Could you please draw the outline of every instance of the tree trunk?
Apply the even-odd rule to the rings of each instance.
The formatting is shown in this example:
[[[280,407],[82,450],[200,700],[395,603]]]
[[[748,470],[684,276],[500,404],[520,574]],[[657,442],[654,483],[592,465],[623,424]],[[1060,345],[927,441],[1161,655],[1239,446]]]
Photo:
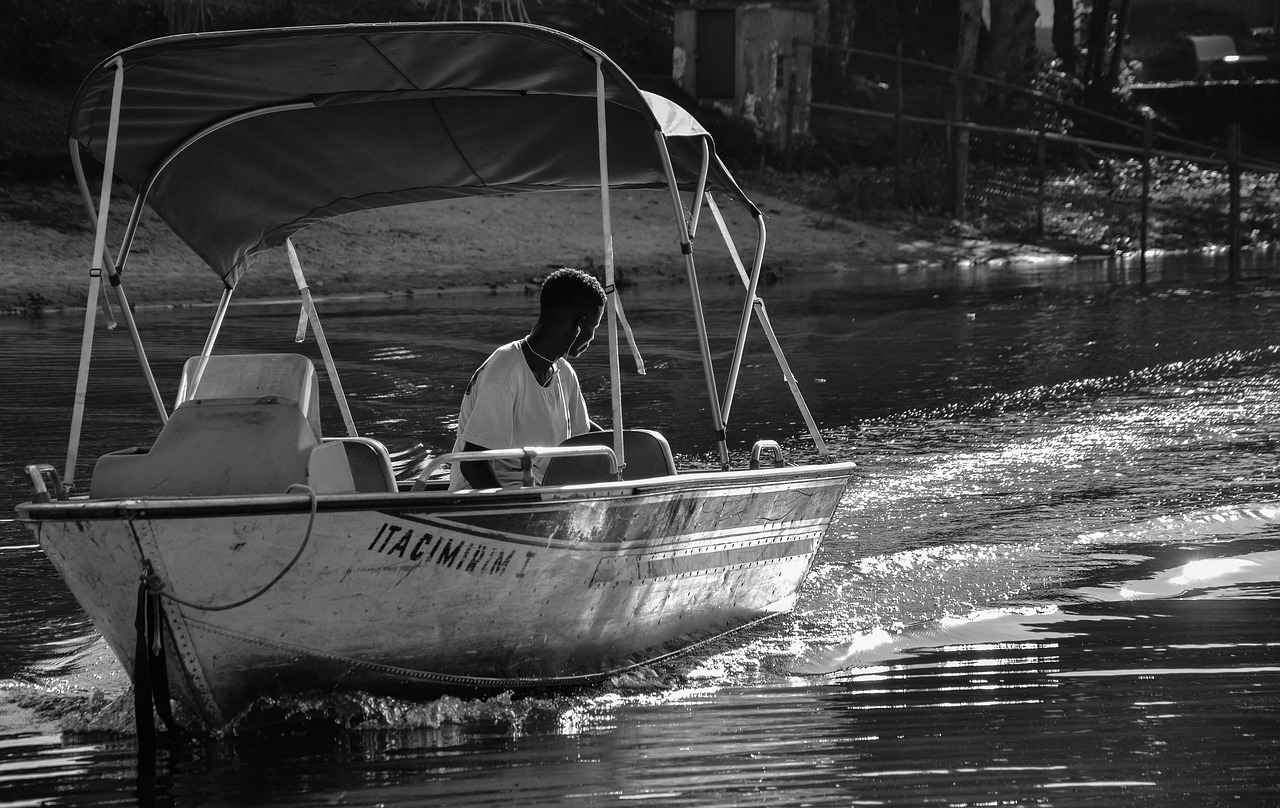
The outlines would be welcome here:
[[[963,73],[973,73],[976,66],[978,45],[982,24],[983,0],[959,0],[959,23],[956,68]]]
[[[1115,31],[1113,39],[1111,55],[1107,77],[1107,83],[1109,88],[1113,89],[1118,86],[1120,70],[1123,60],[1125,43],[1130,14],[1131,0],[1120,0],[1120,5],[1116,17]]]
[[[162,7],[162,12],[170,34],[177,34],[198,32],[203,30],[205,13],[204,0],[165,0]]]
[[[1054,6],[1052,30],[1052,41],[1056,57],[1061,60],[1064,72],[1070,75],[1075,75],[1077,67],[1077,48],[1075,22],[1075,0],[1054,0]]]
[[[988,76],[1006,82],[1019,85],[1026,84],[1034,69],[1035,37],[1035,23],[1038,16],[1035,0],[991,0],[991,31],[983,72]]]
[[[1107,64],[1107,56],[1111,34],[1111,0],[1094,0],[1090,15],[1088,40],[1086,44],[1086,59],[1083,80],[1090,91],[1094,91],[1101,83],[1104,69]]]

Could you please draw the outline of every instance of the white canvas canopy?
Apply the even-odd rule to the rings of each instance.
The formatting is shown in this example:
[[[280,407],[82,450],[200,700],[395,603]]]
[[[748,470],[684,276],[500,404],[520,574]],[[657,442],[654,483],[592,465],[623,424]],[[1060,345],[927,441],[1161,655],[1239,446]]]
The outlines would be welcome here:
[[[654,133],[664,134],[677,182],[684,190],[696,190],[709,135],[688,113],[670,101],[640,90],[609,58],[579,39],[548,29],[519,23],[399,23],[243,31],[167,37],[123,50],[96,68],[81,85],[72,107],[67,136],[129,187],[232,287],[254,255],[281,244],[294,233],[324,218],[365,209],[470,196],[600,187],[597,91],[602,76],[608,136],[608,179],[613,188],[666,188],[668,182]],[[731,176],[712,155],[706,187],[747,202]],[[113,92],[120,92],[114,156],[110,157]]]

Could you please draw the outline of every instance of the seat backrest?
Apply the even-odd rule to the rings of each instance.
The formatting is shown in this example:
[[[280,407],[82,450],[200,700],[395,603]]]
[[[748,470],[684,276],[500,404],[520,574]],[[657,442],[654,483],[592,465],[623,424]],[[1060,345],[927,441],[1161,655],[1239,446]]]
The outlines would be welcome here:
[[[624,463],[623,478],[629,481],[677,474],[672,452],[664,436],[654,430],[630,429],[623,432]],[[551,457],[541,483],[545,486],[603,482],[609,480],[608,461],[600,456]],[[610,430],[584,433],[563,441],[562,446],[602,445],[613,447],[614,433]]]
[[[236,400],[248,403],[270,395],[290,402],[304,414],[318,439],[322,436],[319,409],[318,378],[312,361],[301,354],[270,354],[217,355],[208,357],[197,386],[196,379],[202,361],[202,357],[192,357],[185,363],[179,385],[175,409],[192,400],[199,400],[207,403]]]
[[[398,489],[388,451],[380,441],[364,437],[339,437],[324,439],[325,444],[336,443],[343,447],[350,470],[355,490],[361,492],[395,493]]]
[[[99,458],[90,485],[91,498],[211,496],[283,493],[294,483],[310,484],[318,493],[355,490],[344,450],[340,445],[321,446],[310,423],[296,407],[269,395],[256,403],[188,401],[175,410],[150,449],[109,454]]]

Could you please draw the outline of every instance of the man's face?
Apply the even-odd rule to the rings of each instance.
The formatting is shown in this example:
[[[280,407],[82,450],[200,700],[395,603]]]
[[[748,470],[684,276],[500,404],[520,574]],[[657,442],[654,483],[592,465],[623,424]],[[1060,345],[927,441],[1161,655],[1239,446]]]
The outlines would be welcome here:
[[[593,340],[597,329],[602,319],[604,311],[604,307],[598,307],[578,318],[578,331],[566,353],[570,358],[577,358],[584,352]]]

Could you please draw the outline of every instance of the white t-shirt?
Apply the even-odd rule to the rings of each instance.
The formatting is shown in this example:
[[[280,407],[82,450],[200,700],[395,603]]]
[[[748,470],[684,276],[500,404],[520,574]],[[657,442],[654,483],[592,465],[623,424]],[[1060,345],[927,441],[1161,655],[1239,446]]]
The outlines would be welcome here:
[[[474,374],[463,396],[454,451],[462,451],[468,442],[490,449],[557,446],[569,437],[589,431],[588,413],[576,374],[567,360],[558,358],[550,382],[545,387],[539,384],[524,356],[520,340],[498,348]],[[520,461],[493,462],[495,474],[504,488],[522,486]],[[461,473],[459,462],[451,468],[450,491],[472,487]],[[545,458],[534,462],[534,483],[540,483],[547,463]]]

